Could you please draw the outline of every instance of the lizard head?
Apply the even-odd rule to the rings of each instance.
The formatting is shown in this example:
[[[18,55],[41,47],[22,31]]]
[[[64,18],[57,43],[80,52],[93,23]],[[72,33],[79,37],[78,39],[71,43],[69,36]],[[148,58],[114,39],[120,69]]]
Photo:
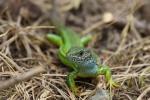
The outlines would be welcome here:
[[[86,48],[77,47],[73,47],[75,48],[71,48],[68,52],[67,55],[68,60],[74,64],[76,66],[80,66],[81,67],[82,66],[88,68],[86,67],[91,67],[95,65],[96,65],[97,61],[96,62],[96,57],[94,55],[92,51]]]

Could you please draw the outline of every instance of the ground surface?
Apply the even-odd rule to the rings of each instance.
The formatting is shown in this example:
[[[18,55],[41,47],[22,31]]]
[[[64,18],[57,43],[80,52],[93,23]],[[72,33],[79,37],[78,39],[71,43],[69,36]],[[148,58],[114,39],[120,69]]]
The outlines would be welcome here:
[[[3,100],[52,100],[87,100],[93,96],[97,90],[97,88],[105,87],[104,79],[99,78],[100,83],[94,79],[77,79],[77,83],[80,91],[79,97],[75,97],[69,90],[65,82],[69,69],[60,62],[57,56],[58,47],[47,41],[45,37],[48,32],[52,32],[55,30],[51,23],[50,25],[51,15],[50,11],[53,6],[52,0],[0,0],[0,85],[0,99]],[[120,84],[120,87],[111,91],[113,100],[150,100],[150,27],[150,0],[81,0],[59,0],[55,0],[55,5],[60,14],[61,21],[81,35],[92,34],[93,38],[92,42],[87,47],[95,51],[101,59],[101,62],[111,67],[114,80]]]

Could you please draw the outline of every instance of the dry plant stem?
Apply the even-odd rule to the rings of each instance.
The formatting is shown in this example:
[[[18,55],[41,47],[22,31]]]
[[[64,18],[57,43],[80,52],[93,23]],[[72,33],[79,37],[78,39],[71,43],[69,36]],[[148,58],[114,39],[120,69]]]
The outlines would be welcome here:
[[[14,61],[1,52],[0,51],[0,56],[4,58],[4,60],[5,58],[8,64],[12,64],[18,71],[23,72],[24,72],[22,68],[17,65]]]
[[[58,92],[62,95],[60,96],[64,96],[62,97],[66,99],[64,100],[69,100],[66,98],[68,98],[67,94],[63,91],[61,90],[63,89],[61,89],[55,85],[49,82],[44,80],[45,84],[46,83],[57,90],[57,92]],[[58,83],[54,80],[50,80],[52,81]],[[42,81],[42,79],[39,79],[38,77],[38,79]],[[70,100],[74,100],[76,99],[72,99]],[[59,83],[60,83],[60,82],[59,81]],[[69,88],[68,87],[68,89],[69,89]]]
[[[146,64],[142,64],[132,65],[132,68],[137,68],[146,66],[150,66],[150,64],[148,63],[144,63]],[[111,68],[111,70],[124,69],[128,68],[128,66],[117,66],[119,67],[115,67]]]
[[[23,35],[23,41],[22,42],[26,50],[27,54],[28,57],[32,57],[32,51],[30,47],[29,42],[30,41],[27,36]]]
[[[116,52],[116,54],[119,53],[124,44],[125,44],[128,33],[129,28],[132,20],[133,18],[132,14],[131,16],[130,14],[128,17],[128,22],[123,30],[121,34],[122,38],[122,40]]]
[[[129,64],[128,69],[124,72],[127,76],[128,75],[133,63],[135,58],[135,56],[134,56],[131,61],[130,66]],[[126,80],[127,79],[124,79],[121,84],[121,87],[123,85]]]
[[[8,60],[6,60],[2,57],[0,55],[0,59],[8,66],[11,71],[15,72],[15,71],[12,67],[7,61]],[[2,71],[4,71],[3,69]]]
[[[138,39],[136,40],[141,40],[142,39],[139,32],[137,30],[134,23],[135,23],[135,21],[134,19],[131,23],[131,31],[136,35],[134,36]]]
[[[126,69],[125,74],[128,74],[132,66],[135,59],[135,56],[134,56],[131,61],[130,66],[129,64],[127,71]]]
[[[150,86],[146,89],[145,89],[137,99],[138,100],[144,100],[142,99],[144,96],[145,95],[150,91]]]
[[[0,38],[2,38],[2,37],[7,35],[9,33],[10,29],[5,32],[6,33],[0,34]]]
[[[35,68],[34,68],[29,71],[22,74],[15,75],[17,76],[15,77],[14,77],[8,80],[1,82],[0,81],[1,86],[0,84],[0,90],[6,89],[10,87],[11,86],[13,86],[20,82],[27,80],[40,73],[44,72],[45,70],[43,66],[39,66]]]
[[[122,93],[124,94],[121,95],[125,96],[130,100],[132,100],[132,98],[127,94]]]
[[[18,37],[18,35],[15,35],[12,37],[11,38],[0,45],[0,49],[1,49],[5,46],[10,44],[15,41]]]
[[[102,29],[103,25],[110,25],[114,23],[114,15],[113,17],[112,13],[107,12],[103,14],[102,20],[95,23],[83,31],[82,34],[90,33],[92,31],[97,28],[101,27]]]
[[[134,74],[127,74],[129,75],[123,74],[118,75],[114,75],[112,76],[121,80],[126,79],[130,79],[132,76],[132,78],[136,78],[137,76],[137,78],[142,76],[147,77],[149,77],[150,75],[150,74],[143,74],[141,75],[137,73],[132,73]],[[120,78],[119,79],[119,77],[120,77]],[[117,79],[116,78],[116,80],[117,80]]]
[[[150,31],[150,24],[149,23],[145,23],[144,21],[135,20],[134,23],[135,28],[137,28],[139,30],[146,30]],[[126,20],[122,18],[118,17],[115,19],[115,22],[117,23],[114,23],[122,26],[123,26],[127,24]]]
[[[100,21],[96,23],[86,29],[82,32],[82,34],[86,34],[91,32],[93,30],[103,25],[105,23],[102,21]]]
[[[38,29],[52,29],[56,27],[53,26],[30,26],[26,27],[27,31],[29,28],[30,30],[33,29],[33,30]]]

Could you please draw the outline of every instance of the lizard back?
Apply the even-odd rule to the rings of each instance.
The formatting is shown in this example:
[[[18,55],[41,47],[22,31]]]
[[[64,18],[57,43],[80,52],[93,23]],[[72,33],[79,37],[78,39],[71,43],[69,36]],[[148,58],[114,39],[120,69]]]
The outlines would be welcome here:
[[[83,46],[80,39],[79,35],[70,29],[63,26],[59,26],[61,27],[57,28],[59,32],[57,32],[61,35],[63,42],[63,44],[60,48],[64,51],[65,55],[72,47],[83,47]]]

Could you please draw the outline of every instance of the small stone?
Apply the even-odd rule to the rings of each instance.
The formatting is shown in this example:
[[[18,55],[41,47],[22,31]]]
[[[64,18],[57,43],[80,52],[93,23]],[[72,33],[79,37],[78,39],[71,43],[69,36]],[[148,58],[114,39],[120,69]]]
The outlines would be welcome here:
[[[105,12],[103,16],[102,19],[103,17],[102,21],[105,23],[109,23],[113,21],[114,19],[113,15],[111,14],[113,13],[107,12],[106,13]]]
[[[88,100],[109,100],[109,95],[107,91],[108,90],[105,90],[101,88],[99,88],[98,90],[97,88],[95,95],[94,95]]]

